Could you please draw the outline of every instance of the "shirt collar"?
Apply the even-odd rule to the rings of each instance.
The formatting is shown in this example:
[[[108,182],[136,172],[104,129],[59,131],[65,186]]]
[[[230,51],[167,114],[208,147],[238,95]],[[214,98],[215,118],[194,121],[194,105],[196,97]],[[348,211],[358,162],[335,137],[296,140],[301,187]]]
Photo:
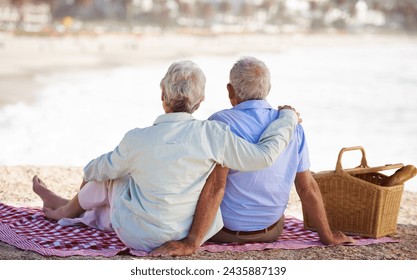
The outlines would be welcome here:
[[[249,100],[242,102],[237,105],[234,106],[233,109],[243,110],[248,109],[259,109],[263,108],[266,109],[270,109],[272,108],[270,104],[265,100]]]
[[[186,121],[190,120],[194,120],[194,117],[189,113],[181,112],[179,113],[169,113],[158,116],[156,120],[154,121],[154,125],[161,123],[170,122]]]

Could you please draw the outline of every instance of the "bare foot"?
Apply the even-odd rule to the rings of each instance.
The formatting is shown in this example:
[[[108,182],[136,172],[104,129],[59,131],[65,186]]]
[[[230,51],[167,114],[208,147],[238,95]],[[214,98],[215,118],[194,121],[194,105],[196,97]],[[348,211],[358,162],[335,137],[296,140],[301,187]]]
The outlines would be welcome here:
[[[73,199],[63,206],[59,207],[60,208],[53,209],[46,207],[43,208],[43,211],[46,217],[55,220],[59,220],[63,218],[74,218],[78,217],[83,213],[86,211],[80,206],[78,199],[78,195],[76,195]]]
[[[63,218],[66,218],[65,212],[63,208],[65,207],[56,208],[58,209],[53,209],[45,207],[44,206],[43,211],[44,213],[47,218],[58,221],[59,220]]]
[[[35,175],[33,178],[33,190],[42,200],[44,204],[43,207],[54,210],[58,208],[67,204],[69,200],[68,200],[57,195],[47,188],[43,181],[41,180]]]

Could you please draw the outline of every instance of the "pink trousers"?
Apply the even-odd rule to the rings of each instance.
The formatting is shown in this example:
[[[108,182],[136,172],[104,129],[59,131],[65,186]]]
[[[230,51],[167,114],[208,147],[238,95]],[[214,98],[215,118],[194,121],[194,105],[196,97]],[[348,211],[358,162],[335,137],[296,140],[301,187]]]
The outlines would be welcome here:
[[[84,224],[88,226],[102,230],[114,231],[111,222],[111,204],[113,192],[113,181],[100,182],[90,181],[78,192],[78,198],[80,206],[86,211],[78,218],[65,218],[60,220],[58,224],[65,226],[74,225],[80,223]]]

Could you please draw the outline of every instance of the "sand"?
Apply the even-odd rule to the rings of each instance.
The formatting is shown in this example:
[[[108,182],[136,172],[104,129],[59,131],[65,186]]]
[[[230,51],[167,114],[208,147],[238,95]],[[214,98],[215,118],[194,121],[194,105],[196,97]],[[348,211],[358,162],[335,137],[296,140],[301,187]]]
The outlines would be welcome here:
[[[237,35],[193,36],[185,34],[152,34],[144,36],[123,35],[87,36],[46,38],[32,37],[15,37],[10,34],[0,33],[0,106],[23,101],[29,103],[35,100],[34,92],[43,85],[37,77],[42,74],[89,69],[105,69],[128,65],[150,65],[157,62],[178,60],[195,55],[228,55],[267,52],[277,52],[292,48],[307,46],[316,46],[362,44],[388,44],[400,40],[416,42],[417,38],[404,35],[356,35],[338,34],[337,36],[292,34],[274,35]],[[188,257],[177,257],[173,259],[197,259],[201,260],[226,259],[253,259],[266,260],[271,259],[294,260],[313,259],[317,260],[338,259],[406,259],[413,260],[417,259],[417,223],[415,219],[417,212],[417,193],[404,192],[398,220],[398,233],[394,237],[400,239],[399,243],[349,247],[343,246],[313,248],[301,250],[272,250],[256,252],[234,253],[229,252],[217,253],[200,252]],[[66,197],[71,197],[77,192],[82,176],[82,168],[75,166],[0,166],[0,202],[18,206],[41,206],[41,201],[31,190],[31,179],[37,173],[48,185],[52,190]],[[33,252],[19,250],[0,241],[0,260],[35,260],[62,259],[57,257],[45,257]],[[288,209],[287,215],[301,217],[300,201],[293,191]],[[136,259],[131,256],[116,256],[111,259]],[[67,259],[104,259],[98,258],[72,257]]]
[[[363,260],[367,259],[380,260],[384,259],[407,260],[417,260],[417,222],[415,218],[417,213],[417,193],[405,191],[403,195],[398,220],[398,233],[392,237],[399,239],[400,243],[394,243],[363,246],[338,246],[318,247],[300,250],[278,250],[254,251],[242,253],[228,252],[217,253],[199,252],[187,257],[170,257],[161,259],[177,259],[210,260],[229,259],[233,260],[242,259],[248,259],[267,260],[271,259],[292,260],[328,260],[332,259],[347,260]],[[0,201],[6,204],[20,206],[42,206],[41,200],[33,193],[31,179],[37,173],[52,190],[70,199],[77,191],[82,177],[82,167],[36,166],[2,166],[0,170]],[[34,260],[63,259],[58,257],[45,257],[33,252],[21,250],[7,244],[0,242],[0,259],[23,260],[27,259]],[[298,196],[292,192],[287,214],[297,217],[302,217],[301,206]],[[137,259],[137,257],[122,255],[110,259]],[[65,259],[106,259],[99,257],[91,258],[78,256]]]

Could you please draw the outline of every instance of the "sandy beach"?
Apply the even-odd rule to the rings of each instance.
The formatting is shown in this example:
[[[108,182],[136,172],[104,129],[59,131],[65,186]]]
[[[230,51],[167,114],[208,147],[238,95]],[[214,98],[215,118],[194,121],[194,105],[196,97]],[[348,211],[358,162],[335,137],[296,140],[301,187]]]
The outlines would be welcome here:
[[[36,91],[43,86],[40,75],[78,71],[108,69],[123,66],[151,65],[155,63],[178,60],[196,55],[212,55],[221,56],[268,52],[279,52],[291,48],[310,46],[345,46],[367,44],[384,45],[400,41],[417,43],[417,38],[404,35],[349,35],[345,34],[329,35],[309,35],[291,34],[278,36],[264,35],[228,35],[194,36],[187,34],[171,34],[154,34],[142,36],[122,35],[85,36],[48,38],[36,37],[15,37],[10,34],[0,34],[0,107],[21,102],[30,103],[36,100]],[[338,259],[363,260],[368,259],[417,260],[417,192],[404,191],[398,221],[398,232],[394,237],[401,242],[367,246],[347,246],[321,247],[299,250],[272,250],[241,253],[216,253],[200,252],[188,257],[179,257],[173,258],[188,260],[240,259],[323,260]],[[77,192],[82,176],[82,166],[67,166],[18,165],[14,166],[0,166],[0,202],[11,205],[22,206],[42,206],[41,200],[33,193],[31,181],[35,174],[39,175],[51,189],[65,197],[71,197]],[[0,260],[38,260],[61,259],[57,257],[45,257],[33,252],[19,250],[0,241]],[[297,195],[293,191],[288,209],[286,214],[301,218],[301,206]],[[133,256],[115,256],[111,259],[135,259]],[[71,257],[70,259],[93,259],[82,257]]]
[[[398,219],[398,231],[394,238],[398,238],[400,242],[365,246],[338,246],[320,247],[298,250],[278,250],[254,251],[242,253],[232,252],[213,253],[205,252],[199,252],[191,256],[183,257],[165,258],[161,259],[204,260],[210,260],[229,259],[234,260],[241,259],[268,260],[272,259],[291,260],[328,260],[332,259],[341,260],[365,260],[369,259],[378,260],[417,260],[417,222],[415,218],[417,214],[417,193],[409,192],[404,192]],[[37,173],[52,190],[60,194],[64,197],[71,197],[77,192],[82,176],[82,167],[36,166],[10,166],[8,167],[0,167],[0,201],[6,204],[20,206],[42,206],[41,200],[33,193],[31,179]],[[0,242],[0,259],[23,260],[27,259],[34,260],[63,259],[58,257],[45,257],[33,252],[23,251],[7,244]],[[293,190],[286,215],[302,218],[301,205],[298,197]],[[111,259],[133,259],[138,258],[133,256],[121,255]],[[101,257],[92,258],[80,257],[71,257],[65,259],[106,259]]]

